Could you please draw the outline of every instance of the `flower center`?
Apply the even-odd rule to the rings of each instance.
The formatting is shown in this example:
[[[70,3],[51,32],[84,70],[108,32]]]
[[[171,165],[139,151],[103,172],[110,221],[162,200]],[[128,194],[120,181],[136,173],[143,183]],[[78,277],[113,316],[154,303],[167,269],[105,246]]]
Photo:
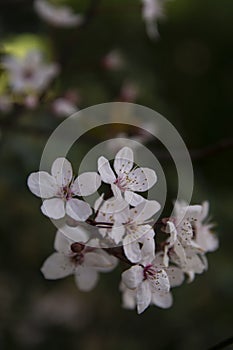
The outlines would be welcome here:
[[[72,198],[73,197],[73,193],[70,187],[68,186],[64,186],[62,189],[61,196],[63,199],[67,201],[68,200]]]
[[[150,265],[145,266],[143,272],[144,280],[148,279],[152,280],[150,279],[155,279],[156,277],[157,270],[155,268],[152,264],[148,264]]]

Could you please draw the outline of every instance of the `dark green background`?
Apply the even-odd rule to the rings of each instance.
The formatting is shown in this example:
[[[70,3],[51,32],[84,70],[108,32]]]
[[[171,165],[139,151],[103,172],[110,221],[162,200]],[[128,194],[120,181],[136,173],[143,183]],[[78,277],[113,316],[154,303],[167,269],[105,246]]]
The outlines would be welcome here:
[[[233,334],[233,272],[232,249],[233,236],[232,227],[232,150],[227,150],[194,160],[195,184],[193,203],[210,200],[212,215],[220,241],[219,251],[209,255],[209,270],[194,281],[174,290],[174,306],[166,311],[152,306],[139,317],[136,312],[122,309],[118,286],[121,268],[110,274],[103,275],[96,289],[87,295],[76,290],[72,277],[59,281],[45,281],[40,272],[41,263],[53,250],[53,241],[55,230],[50,221],[39,212],[40,201],[30,194],[26,186],[26,180],[29,173],[38,169],[41,154],[48,135],[25,131],[19,127],[29,125],[35,128],[47,128],[52,131],[59,122],[48,113],[45,102],[35,112],[17,111],[9,116],[10,122],[1,128],[0,153],[0,219],[0,349],[8,350],[35,349],[131,350],[146,349],[167,349],[192,350],[207,349]],[[61,63],[62,72],[53,90],[60,94],[70,87],[78,88],[82,96],[81,109],[99,103],[113,101],[118,94],[123,81],[128,79],[133,81],[140,87],[140,94],[136,102],[156,110],[174,124],[190,149],[199,149],[232,137],[233,83],[233,2],[229,0],[175,0],[167,2],[166,10],[167,18],[159,22],[160,39],[154,42],[148,39],[141,17],[140,1],[134,0],[100,0],[96,12],[85,27],[78,29],[56,30],[49,28],[39,20],[33,10],[32,1],[20,0],[0,1],[0,34],[3,41],[24,33],[34,33],[49,39],[52,58]],[[119,48],[124,54],[127,64],[120,72],[108,72],[102,69],[100,63],[102,57],[113,48]],[[168,161],[162,161],[169,185],[170,196],[166,207],[171,205],[176,186],[173,175],[174,170]],[[90,1],[72,0],[75,10],[87,11]],[[80,147],[77,162],[81,159],[90,145],[87,138]],[[149,147],[155,151],[157,146],[150,142]]]

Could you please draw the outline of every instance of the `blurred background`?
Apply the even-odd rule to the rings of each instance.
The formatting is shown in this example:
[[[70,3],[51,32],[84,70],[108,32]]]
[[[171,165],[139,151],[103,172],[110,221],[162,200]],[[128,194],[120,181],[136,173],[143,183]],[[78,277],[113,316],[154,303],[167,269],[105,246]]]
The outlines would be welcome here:
[[[0,53],[1,57],[0,78],[0,160],[1,164],[0,181],[0,232],[1,236],[0,253],[0,349],[8,350],[39,349],[81,349],[85,350],[146,349],[207,349],[232,336],[233,331],[232,188],[233,38],[233,2],[229,0],[186,0],[156,1],[159,6],[149,8],[149,15],[145,10],[145,4],[138,0],[63,0],[50,2],[52,9],[31,0],[0,0]],[[77,290],[72,277],[57,281],[46,281],[39,270],[45,258],[53,252],[53,242],[56,230],[49,220],[40,213],[40,201],[29,192],[26,182],[29,173],[38,170],[41,154],[49,135],[66,117],[75,111],[92,105],[112,101],[125,101],[137,103],[151,108],[165,116],[178,130],[191,152],[195,175],[193,203],[209,200],[212,216],[220,242],[220,250],[208,255],[209,267],[207,272],[195,278],[193,283],[174,289],[174,306],[166,311],[153,306],[140,316],[134,311],[121,309],[121,297],[118,289],[121,269],[120,265],[113,273],[102,275],[98,285],[91,293],[83,293]],[[177,190],[172,162],[161,156],[161,163],[165,172],[169,189],[169,195],[164,213],[171,206]],[[96,132],[91,137],[82,138],[80,152],[76,154],[77,164],[92,144],[105,139],[104,133]],[[132,136],[136,131],[120,127],[111,129],[112,136],[122,133]],[[72,9],[72,14],[57,13],[56,8],[66,5]],[[144,142],[156,154],[158,145],[145,138]]]

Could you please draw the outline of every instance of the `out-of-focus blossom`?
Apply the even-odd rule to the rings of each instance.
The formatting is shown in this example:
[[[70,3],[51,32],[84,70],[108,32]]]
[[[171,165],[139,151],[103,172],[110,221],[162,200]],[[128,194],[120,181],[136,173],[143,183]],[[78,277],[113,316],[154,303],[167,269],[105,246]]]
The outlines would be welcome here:
[[[81,174],[74,181],[72,167],[69,161],[64,158],[57,158],[52,165],[51,176],[49,173],[42,171],[30,174],[28,181],[28,186],[32,192],[37,196],[45,199],[41,208],[43,214],[51,218],[56,219],[62,218],[67,214],[72,218],[79,221],[84,221],[91,215],[92,211],[90,205],[84,201],[73,197],[82,196],[87,196],[94,193],[99,187],[101,183],[100,176],[94,172],[89,172]]]
[[[71,27],[78,26],[82,24],[84,20],[83,16],[79,14],[75,14],[71,8],[67,6],[55,6],[49,3],[48,1],[44,0],[36,0],[34,3],[35,10],[42,19],[51,25],[58,27]]]
[[[123,68],[125,64],[124,58],[119,50],[116,49],[111,51],[108,54],[103,57],[102,62],[103,67],[108,70],[117,71]]]
[[[10,113],[12,111],[13,107],[13,103],[11,98],[9,97],[11,96],[5,95],[0,95],[0,111],[4,113]]]
[[[2,64],[8,74],[9,84],[14,93],[27,94],[39,94],[45,90],[54,78],[58,74],[59,70],[58,65],[54,63],[45,63],[43,59],[40,51],[33,50],[27,53],[27,55],[23,58],[21,58],[11,55],[6,56],[2,61]]]
[[[55,239],[54,248],[57,251],[47,258],[42,267],[41,270],[46,279],[59,279],[74,274],[76,283],[78,288],[83,291],[89,291],[94,288],[98,280],[98,272],[108,272],[114,269],[117,264],[117,259],[111,256],[101,249],[97,248],[97,249],[83,245],[83,244],[74,242],[67,238],[62,233],[58,231]]]
[[[124,82],[122,86],[120,91],[119,100],[125,102],[131,102],[131,103],[135,102],[138,97],[139,93],[139,89],[137,85],[133,82],[128,81]]]
[[[164,11],[163,7],[166,0],[142,0],[142,17],[145,22],[146,28],[147,33],[150,38],[154,39],[159,36],[158,35],[157,20],[162,17],[164,16]]]
[[[27,95],[24,100],[24,105],[29,109],[35,109],[38,105],[38,97],[35,95]]]
[[[52,105],[52,110],[55,115],[59,117],[67,117],[73,114],[78,111],[78,107],[67,99],[65,98],[59,98],[55,100]]]

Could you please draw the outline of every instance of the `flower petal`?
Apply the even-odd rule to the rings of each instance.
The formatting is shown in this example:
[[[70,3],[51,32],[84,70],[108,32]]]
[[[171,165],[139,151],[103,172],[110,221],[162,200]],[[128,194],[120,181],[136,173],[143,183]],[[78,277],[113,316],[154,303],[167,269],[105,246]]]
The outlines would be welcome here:
[[[53,219],[59,219],[65,216],[65,207],[64,202],[62,199],[58,198],[53,198],[45,200],[44,201],[41,207],[41,212],[42,210],[43,214]]]
[[[124,197],[127,203],[131,204],[130,205],[135,207],[136,206],[140,204],[145,201],[145,197],[144,199],[142,196],[135,193],[131,191],[128,191],[128,190],[124,192]]]
[[[123,240],[123,246],[124,252],[126,256],[132,263],[136,263],[140,261],[142,259],[142,255],[139,243],[140,242],[136,241],[132,242],[131,239],[130,235],[127,235]]]
[[[85,266],[80,265],[76,268],[75,277],[75,281],[77,285],[77,286],[81,291],[85,291],[86,292],[91,290],[96,286],[98,279],[98,274],[96,270],[89,267],[85,267]]]
[[[132,169],[134,162],[133,150],[128,147],[123,147],[116,155],[114,162],[114,168],[118,176],[119,175],[125,173],[127,173]]]
[[[57,252],[62,253],[66,255],[68,255],[71,251],[70,247],[73,242],[74,241],[69,240],[62,232],[58,230],[55,237],[54,244],[54,248]]]
[[[170,266],[166,271],[170,282],[170,286],[173,287],[174,287],[178,286],[182,284],[184,280],[184,275],[183,271],[179,268],[174,266]]]
[[[122,293],[122,307],[126,309],[130,309],[131,310],[135,308],[136,304],[136,291],[128,288],[125,286],[123,282],[121,282],[119,288]]]
[[[56,180],[51,175],[46,172],[42,171],[38,172],[35,172],[30,174],[28,178],[28,186],[32,193],[39,197],[44,198],[50,198],[55,196],[59,188],[58,187],[56,183]]]
[[[165,270],[163,269],[157,269],[156,273],[154,277],[155,278],[150,278],[149,281],[151,288],[154,293],[154,291],[165,292],[169,292],[170,288],[170,284],[168,276]]]
[[[131,216],[134,221],[143,222],[146,220],[150,219],[152,216],[160,210],[161,206],[157,201],[153,200],[145,200],[145,201],[135,207],[136,208],[131,209]]]
[[[78,221],[86,221],[88,217],[92,214],[92,211],[90,205],[82,200],[76,199],[77,198],[73,198],[68,201],[67,200],[66,211],[67,215],[68,215],[72,218]]]
[[[128,186],[127,184],[128,189],[130,189],[133,191],[143,192],[148,190],[149,189],[156,183],[157,179],[157,177],[155,171],[151,169],[147,168],[137,168],[133,170],[128,174],[129,182]]]
[[[136,298],[137,304],[137,310],[138,314],[140,314],[149,306],[151,302],[151,298],[152,294],[151,292],[149,283],[147,281],[143,281],[139,286],[137,290]]]
[[[41,271],[46,279],[60,279],[72,274],[74,270],[74,266],[68,257],[63,254],[55,252],[47,258],[42,266]]]
[[[73,174],[71,163],[65,158],[61,157],[62,158],[58,158],[53,162],[52,166],[51,173],[55,178],[57,182],[57,184],[61,187],[67,186],[71,182]]]
[[[164,309],[171,307],[173,302],[172,294],[170,292],[166,293],[164,293],[155,292],[151,294],[153,295],[152,296],[151,300],[153,304],[161,308],[165,308]]]
[[[81,196],[87,196],[92,194],[95,193],[100,186],[101,184],[101,177],[95,172],[87,172],[80,175],[79,175],[72,185],[71,189],[74,194]]]
[[[143,269],[142,267],[138,265],[135,265],[130,268],[131,269],[125,270],[122,274],[122,280],[126,287],[130,289],[134,289],[138,287],[139,285],[143,280]]]
[[[113,270],[116,266],[118,261],[117,260],[116,258],[108,254],[102,250],[100,249],[99,248],[97,252],[93,251],[94,252],[89,252],[85,253],[85,257],[84,264],[85,266],[95,268],[97,271],[106,272]]]
[[[114,173],[110,166],[109,162],[105,157],[101,156],[98,160],[98,171],[100,174],[101,178],[103,182],[108,183],[110,184],[115,182],[116,178]]]

